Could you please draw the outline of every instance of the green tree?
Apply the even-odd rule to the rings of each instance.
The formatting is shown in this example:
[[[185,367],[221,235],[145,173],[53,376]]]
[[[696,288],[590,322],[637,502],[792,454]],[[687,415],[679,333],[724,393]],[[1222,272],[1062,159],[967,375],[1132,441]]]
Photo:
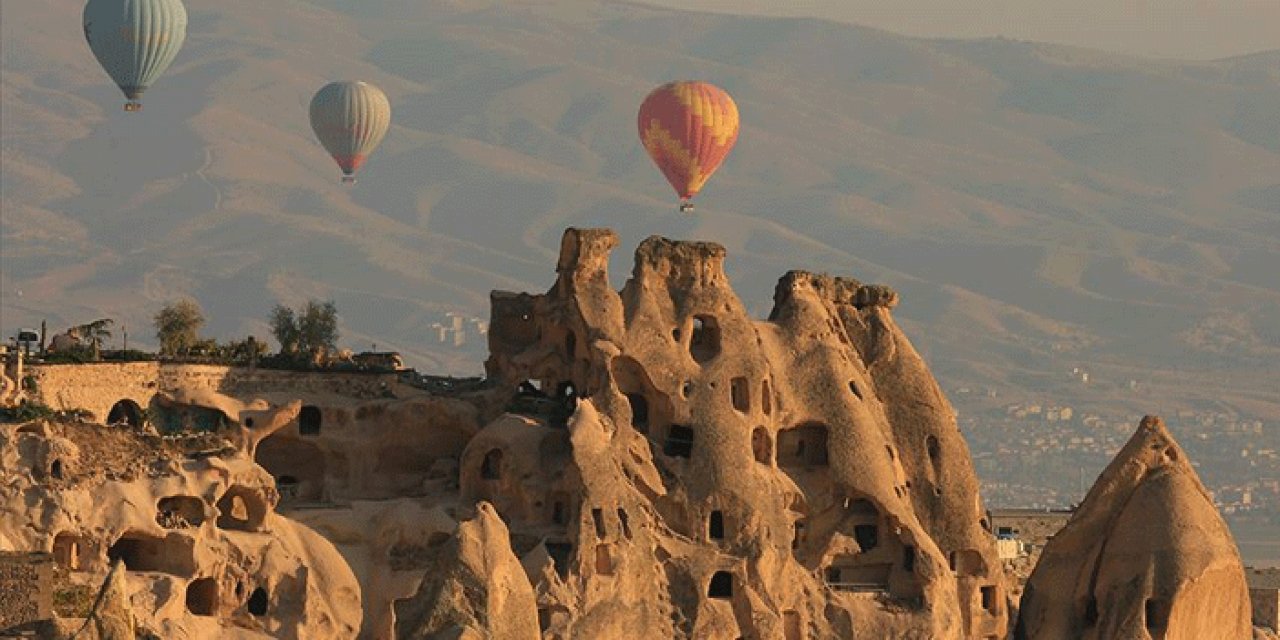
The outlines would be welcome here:
[[[112,335],[110,328],[114,323],[112,319],[104,318],[74,328],[79,337],[87,342],[92,351],[92,360],[100,359],[100,349],[106,341],[111,339]]]
[[[273,335],[281,345],[281,353],[303,355],[315,362],[320,362],[326,354],[335,351],[338,338],[336,306],[333,301],[320,301],[312,299],[308,301],[304,307],[298,311],[279,305],[273,308],[270,320]]]
[[[193,300],[185,298],[166,305],[154,316],[154,324],[160,344],[160,350],[162,355],[185,355],[200,342],[198,331],[206,322],[200,305]]]

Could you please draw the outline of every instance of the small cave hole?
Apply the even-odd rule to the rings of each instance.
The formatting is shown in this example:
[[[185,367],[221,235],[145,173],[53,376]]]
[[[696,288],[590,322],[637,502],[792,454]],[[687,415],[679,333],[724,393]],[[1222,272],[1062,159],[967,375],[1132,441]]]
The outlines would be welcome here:
[[[731,381],[731,398],[734,409],[741,413],[748,413],[750,410],[750,402],[748,382],[745,377],[734,377]]]
[[[1086,603],[1085,610],[1083,617],[1083,621],[1086,628],[1093,627],[1097,624],[1099,617],[1099,611],[1096,597],[1091,595]]]
[[[630,526],[627,512],[620,506],[617,511],[620,527],[624,535],[628,540],[632,539],[632,532]]]
[[[299,431],[300,435],[317,435],[320,433],[322,418],[321,412],[319,408],[313,405],[304,405],[299,414]]]
[[[252,417],[248,417],[243,421],[244,427],[252,429],[254,426],[255,422]]]
[[[571,544],[567,542],[546,542],[545,547],[549,555],[552,559],[556,573],[563,579],[567,577],[570,566],[570,559],[573,552],[573,548]]]
[[[768,379],[763,379],[761,385],[761,409],[765,416],[771,415],[772,407],[772,400],[770,384]]]
[[[203,500],[194,496],[175,495],[162,498],[157,502],[156,522],[164,528],[177,529],[198,527],[205,521],[205,504]]]
[[[731,573],[724,571],[719,571],[714,574],[710,581],[708,589],[708,598],[725,599],[732,598],[733,592],[733,579]]]
[[[538,610],[538,618],[540,631],[545,633],[551,627],[551,613],[549,609],[545,607],[540,607]]]
[[[716,357],[720,352],[721,333],[716,319],[708,315],[699,315],[694,317],[692,334],[690,342],[690,354],[697,363],[704,363]]]
[[[982,608],[990,613],[994,614],[998,613],[998,601],[995,586],[987,585],[989,586],[982,586],[980,590],[981,596],[981,602]]]
[[[805,539],[806,525],[805,521],[802,519],[794,522],[793,529],[792,549],[794,550],[799,548]]]
[[[70,571],[77,571],[81,568],[80,561],[82,541],[80,537],[73,534],[64,532],[56,535],[53,545],[54,560]]]
[[[577,342],[576,334],[572,331],[567,333],[565,340],[565,351],[570,361],[575,357]]]
[[[1146,599],[1144,606],[1145,625],[1147,629],[1154,630],[1162,629],[1168,625],[1169,609],[1163,601],[1155,599]]]
[[[647,435],[649,430],[649,408],[647,400],[643,395],[636,393],[627,393],[625,396],[630,406],[632,415],[632,426],[641,433]]]
[[[854,526],[854,534],[855,540],[864,553],[878,547],[878,527],[873,524],[862,524]]]
[[[481,478],[485,480],[499,480],[501,476],[503,453],[500,449],[495,448],[486,453],[482,462],[481,469]]]
[[[604,544],[597,544],[595,551],[595,574],[605,576],[612,576],[614,573],[612,560],[608,545]]]
[[[264,588],[258,586],[251,594],[248,600],[247,605],[248,612],[255,616],[262,616],[267,615],[269,600],[268,594]]]
[[[854,396],[860,400],[863,400],[863,395],[856,381],[850,380],[848,386],[851,392]]]
[[[903,547],[903,553],[902,566],[904,571],[911,572],[914,570],[916,557],[915,547],[911,545],[907,545]]]
[[[752,433],[752,450],[755,461],[761,464],[768,465],[772,464],[772,441],[766,428],[761,426],[754,429]]]
[[[59,459],[54,459],[50,465],[49,475],[53,478],[59,480],[64,479],[63,462]]]
[[[602,539],[606,537],[607,533],[603,515],[603,509],[596,508],[592,510],[592,517],[596,536],[598,539]]]
[[[724,519],[721,510],[713,510],[710,515],[708,525],[708,535],[711,540],[723,540],[725,536],[724,527]]]
[[[694,441],[694,432],[690,427],[679,425],[673,425],[669,426],[667,437],[664,444],[664,454],[673,457],[677,457],[690,458]]]
[[[194,580],[188,585],[186,592],[186,607],[192,614],[202,616],[213,616],[217,607],[218,593],[218,585],[214,579],[205,577]]]
[[[940,462],[940,458],[941,454],[939,441],[935,436],[931,435],[926,438],[926,447],[927,453],[930,459],[935,465]]]

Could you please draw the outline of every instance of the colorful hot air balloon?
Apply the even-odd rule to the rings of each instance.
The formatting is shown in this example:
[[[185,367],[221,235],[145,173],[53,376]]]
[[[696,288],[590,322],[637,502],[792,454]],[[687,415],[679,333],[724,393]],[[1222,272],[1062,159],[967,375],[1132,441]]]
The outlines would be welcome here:
[[[691,200],[724,160],[736,142],[739,130],[739,114],[733,99],[722,89],[704,82],[685,81],[666,84],[652,91],[644,100],[638,114],[639,134],[644,147],[675,190],[682,202],[680,210],[685,213],[694,209]]]
[[[185,39],[188,18],[181,0],[89,0],[83,12],[83,26],[86,39],[92,51],[103,67],[128,98],[125,111],[137,111],[141,109],[140,97],[168,67],[177,55]]]
[[[313,130],[324,147],[332,156],[344,173],[343,182],[353,183],[356,172],[385,136],[390,124],[390,107],[386,95],[375,86],[364,82],[343,81],[330,83],[317,92],[310,103],[310,119]]]

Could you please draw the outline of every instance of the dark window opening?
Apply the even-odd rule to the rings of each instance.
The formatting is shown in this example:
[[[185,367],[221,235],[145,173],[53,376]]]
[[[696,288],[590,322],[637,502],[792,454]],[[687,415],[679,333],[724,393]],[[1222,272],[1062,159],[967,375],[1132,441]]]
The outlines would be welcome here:
[[[732,598],[733,582],[732,573],[721,571],[715,573],[710,580],[708,591],[708,597],[712,598],[725,599]]]
[[[107,425],[125,425],[131,427],[140,427],[143,421],[141,407],[134,401],[127,399],[122,399],[114,404],[109,411],[107,421]]]
[[[51,464],[49,474],[52,478],[60,480],[64,479],[63,464],[61,460],[55,459]]]
[[[1015,533],[1013,527],[998,527],[997,531],[997,535],[1001,537],[1012,537]]]
[[[984,586],[980,588],[981,596],[982,608],[987,611],[993,614],[998,613],[998,602],[996,596],[996,588],[993,586]]]
[[[322,416],[318,407],[311,405],[304,405],[299,414],[299,431],[300,435],[316,435],[320,433]]]
[[[792,549],[798,549],[804,540],[806,526],[804,520],[797,520],[793,526],[793,532]]]
[[[592,515],[596,537],[602,539],[606,536],[606,529],[602,509],[595,508],[597,509],[592,509]]]
[[[876,525],[870,525],[864,524],[854,526],[854,534],[855,540],[864,553],[875,548],[878,544],[878,529]]]
[[[856,382],[851,380],[848,384],[850,390],[854,396],[861,400],[863,399],[863,395]]]
[[[193,615],[210,616],[215,614],[218,596],[218,589],[217,582],[212,578],[201,578],[193,581],[188,585],[186,593],[186,607]]]
[[[255,616],[265,616],[268,610],[269,599],[266,590],[259,586],[253,591],[248,600],[247,607],[249,613]]]
[[[671,425],[669,428],[663,451],[666,456],[677,457],[690,458],[692,450],[694,438],[694,433],[692,429],[688,427],[680,425]]]
[[[562,400],[576,397],[576,389],[572,383],[573,382],[562,382],[557,387],[557,398]]]
[[[629,524],[627,512],[622,508],[620,506],[617,510],[620,526],[624,536],[628,539],[632,539],[632,533]]]
[[[802,621],[798,612],[794,610],[786,610],[783,615],[784,640],[801,640],[802,636]]]
[[[556,572],[562,579],[567,577],[569,570],[569,564],[573,549],[571,544],[564,542],[548,542],[544,544],[548,554],[552,558]]]
[[[1154,630],[1164,628],[1168,623],[1169,611],[1162,601],[1154,599],[1147,599],[1144,606],[1145,624],[1146,628]]]
[[[265,520],[267,509],[260,496],[251,490],[238,485],[232,487],[218,500],[216,507],[219,512],[216,524],[219,529],[251,531],[260,527]],[[282,500],[296,495],[297,480],[289,476],[281,476],[277,481]]]
[[[916,554],[914,546],[908,545],[903,547],[903,569],[908,572],[912,572],[914,569]]]
[[[76,571],[80,569],[81,541],[79,537],[69,533],[61,533],[54,537],[53,552],[55,560],[69,570]]]
[[[690,343],[690,353],[694,360],[700,363],[705,363],[718,355],[720,351],[721,334],[718,324],[714,317],[703,315],[694,317],[693,324],[693,331]]]
[[[953,572],[955,572],[957,568],[957,551],[951,551],[948,555],[948,559],[949,569]]]
[[[723,515],[721,511],[717,510],[711,512],[709,519],[708,531],[710,540],[720,540],[724,539],[724,526]]]
[[[808,423],[797,427],[780,432],[778,436],[778,463],[783,466],[828,466],[828,434],[826,425],[818,423]]]
[[[736,410],[742,413],[748,413],[750,410],[750,403],[748,382],[745,377],[736,377],[731,380],[731,398],[733,406]]]
[[[940,445],[938,440],[935,436],[929,435],[926,441],[926,446],[928,455],[931,460],[936,463],[940,460]]]
[[[252,416],[244,419],[244,427],[252,429],[254,426],[255,422]]]
[[[545,633],[551,627],[551,615],[549,609],[543,607],[538,609],[538,618],[540,631]]]
[[[567,521],[567,517],[565,511],[565,502],[558,500],[553,503],[552,520],[553,524],[564,525]]]
[[[647,435],[649,428],[649,409],[647,400],[643,395],[635,393],[625,394],[631,409],[632,417],[632,425],[639,431]]]
[[[481,471],[481,478],[485,480],[496,480],[500,479],[503,453],[500,449],[491,449],[485,456],[482,462]]]
[[[761,404],[762,410],[765,415],[771,415],[772,403],[771,391],[769,381],[766,379],[762,380],[761,389]]]
[[[754,460],[761,464],[770,465],[772,461],[772,443],[767,430],[763,427],[757,427],[752,434],[752,447]]]
[[[205,504],[202,499],[192,496],[183,496],[179,495],[162,498],[157,502],[156,522],[162,527],[174,529],[197,527],[203,523],[205,518]]]
[[[566,354],[571,361],[574,357],[576,352],[576,334],[571,331],[566,335],[565,342],[565,348]]]

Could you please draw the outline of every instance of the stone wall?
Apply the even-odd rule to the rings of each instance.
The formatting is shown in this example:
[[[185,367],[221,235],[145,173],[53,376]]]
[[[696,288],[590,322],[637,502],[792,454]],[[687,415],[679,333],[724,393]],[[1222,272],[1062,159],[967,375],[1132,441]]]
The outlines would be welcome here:
[[[1255,626],[1267,628],[1276,632],[1280,632],[1280,569],[1257,569],[1251,568],[1246,571],[1246,579],[1249,585],[1249,592],[1252,605],[1252,619]]]
[[[52,618],[52,591],[53,557],[46,553],[20,553],[0,552],[0,631],[31,622]]]
[[[86,409],[99,421],[105,421],[114,405],[121,400],[129,400],[143,408],[148,407],[158,392],[209,390],[242,397],[274,392],[310,393],[361,398],[377,398],[398,379],[395,373],[335,372],[305,372],[211,365],[151,362],[115,363],[103,362],[76,364],[29,364],[27,372],[37,383],[32,399],[57,409]]]

